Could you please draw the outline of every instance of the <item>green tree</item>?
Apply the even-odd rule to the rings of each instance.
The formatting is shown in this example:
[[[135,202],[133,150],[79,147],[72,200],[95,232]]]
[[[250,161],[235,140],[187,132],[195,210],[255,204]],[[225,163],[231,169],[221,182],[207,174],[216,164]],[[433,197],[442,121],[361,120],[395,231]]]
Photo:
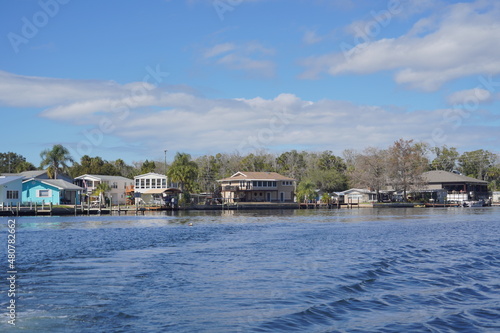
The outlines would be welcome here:
[[[143,162],[141,168],[141,173],[144,174],[154,172],[156,168],[156,165],[154,161],[149,161],[147,160]]]
[[[194,183],[197,178],[198,172],[198,166],[195,162],[191,160],[191,156],[186,153],[181,153],[177,152],[175,156],[174,160],[167,172],[168,177],[173,181],[179,183],[180,190],[189,192],[193,191],[195,185]]]
[[[306,202],[309,200],[315,200],[317,195],[315,190],[316,188],[314,183],[310,181],[302,181],[298,184],[297,191],[297,200],[300,202]]]
[[[74,162],[69,152],[69,150],[60,144],[52,146],[52,149],[47,149],[41,152],[40,156],[42,160],[40,166],[42,168],[48,167],[48,173],[51,178],[56,179],[58,174],[62,172],[68,172],[69,170],[68,162]]]
[[[5,153],[0,153],[0,173],[19,173],[25,171],[34,170],[36,169],[33,164],[27,162],[25,157],[19,154],[11,152]]]
[[[456,169],[456,165],[459,155],[455,147],[448,148],[446,145],[440,148],[438,147],[431,148],[432,152],[436,155],[435,159],[431,162],[431,169],[436,170],[442,170],[446,171],[451,172]]]
[[[497,158],[497,155],[493,153],[486,150],[481,149],[469,152],[464,152],[458,159],[460,172],[468,176],[482,180],[486,180],[487,176],[488,169],[493,166]]]
[[[111,190],[111,187],[106,183],[101,183],[97,185],[93,192],[93,195],[100,197],[99,198],[100,203],[105,203],[105,194]]]

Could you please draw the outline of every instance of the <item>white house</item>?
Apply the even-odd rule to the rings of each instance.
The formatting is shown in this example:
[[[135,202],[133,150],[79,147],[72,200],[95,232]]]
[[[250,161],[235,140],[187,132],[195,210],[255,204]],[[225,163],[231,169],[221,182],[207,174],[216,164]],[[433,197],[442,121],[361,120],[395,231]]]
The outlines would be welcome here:
[[[135,189],[134,190],[136,203],[163,204],[170,202],[171,197],[179,195],[181,192],[177,187],[169,187],[168,177],[164,175],[156,173],[146,173],[148,174],[139,175],[134,178]]]
[[[111,203],[115,205],[120,204],[126,204],[127,198],[126,192],[130,190],[134,184],[134,180],[119,176],[95,175],[86,174],[75,178],[74,183],[84,189],[84,194],[91,195],[94,190],[96,189],[99,184],[104,183],[108,184],[111,189],[110,191],[106,193],[106,196],[111,197]]]
[[[22,201],[22,182],[24,177],[20,176],[0,176],[0,205],[4,206],[11,205],[16,205]]]

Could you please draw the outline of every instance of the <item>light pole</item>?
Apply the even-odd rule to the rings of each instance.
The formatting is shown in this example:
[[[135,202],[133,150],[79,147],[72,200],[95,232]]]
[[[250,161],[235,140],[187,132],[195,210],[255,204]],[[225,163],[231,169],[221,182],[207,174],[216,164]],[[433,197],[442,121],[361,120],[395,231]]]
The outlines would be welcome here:
[[[165,161],[164,161],[165,163],[164,168],[165,176],[167,177],[167,181],[166,184],[168,188],[168,183],[167,168],[167,151],[169,150],[164,150],[165,157]]]

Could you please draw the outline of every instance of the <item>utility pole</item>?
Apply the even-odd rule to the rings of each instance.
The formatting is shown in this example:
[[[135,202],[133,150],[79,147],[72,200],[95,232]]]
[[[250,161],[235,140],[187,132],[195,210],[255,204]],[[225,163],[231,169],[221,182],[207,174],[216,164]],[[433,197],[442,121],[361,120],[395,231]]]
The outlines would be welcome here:
[[[169,150],[164,150],[165,158],[164,165],[164,169],[165,175],[167,178],[167,183],[166,181],[167,188],[169,187],[168,184],[167,167],[167,151]]]

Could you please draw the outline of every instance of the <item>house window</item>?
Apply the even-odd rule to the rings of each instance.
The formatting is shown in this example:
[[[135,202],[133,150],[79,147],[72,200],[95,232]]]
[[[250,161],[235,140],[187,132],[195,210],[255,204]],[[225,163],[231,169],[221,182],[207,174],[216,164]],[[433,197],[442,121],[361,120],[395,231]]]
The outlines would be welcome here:
[[[151,180],[150,179],[146,179],[146,188],[150,188],[150,186]]]
[[[135,186],[136,188],[140,188],[140,181],[141,180],[137,179],[135,181]]]
[[[113,182],[112,186],[111,187],[111,188],[116,189],[118,188],[118,183],[117,182]]]
[[[162,188],[162,179],[157,179],[156,185],[157,183],[156,187],[158,188]]]
[[[162,179],[162,188],[166,188],[167,186],[167,180],[166,179]]]
[[[19,199],[19,191],[8,190],[7,193],[7,199]]]
[[[263,185],[262,186],[262,181],[258,181],[258,187],[262,187]]]
[[[253,181],[253,186],[256,187],[258,186],[258,182],[257,181]]]
[[[37,197],[51,197],[51,190],[45,189],[41,190],[38,190],[37,193]]]
[[[156,188],[156,179],[151,179],[151,188]]]
[[[145,180],[143,179],[140,180],[141,185],[140,188],[145,188]]]

